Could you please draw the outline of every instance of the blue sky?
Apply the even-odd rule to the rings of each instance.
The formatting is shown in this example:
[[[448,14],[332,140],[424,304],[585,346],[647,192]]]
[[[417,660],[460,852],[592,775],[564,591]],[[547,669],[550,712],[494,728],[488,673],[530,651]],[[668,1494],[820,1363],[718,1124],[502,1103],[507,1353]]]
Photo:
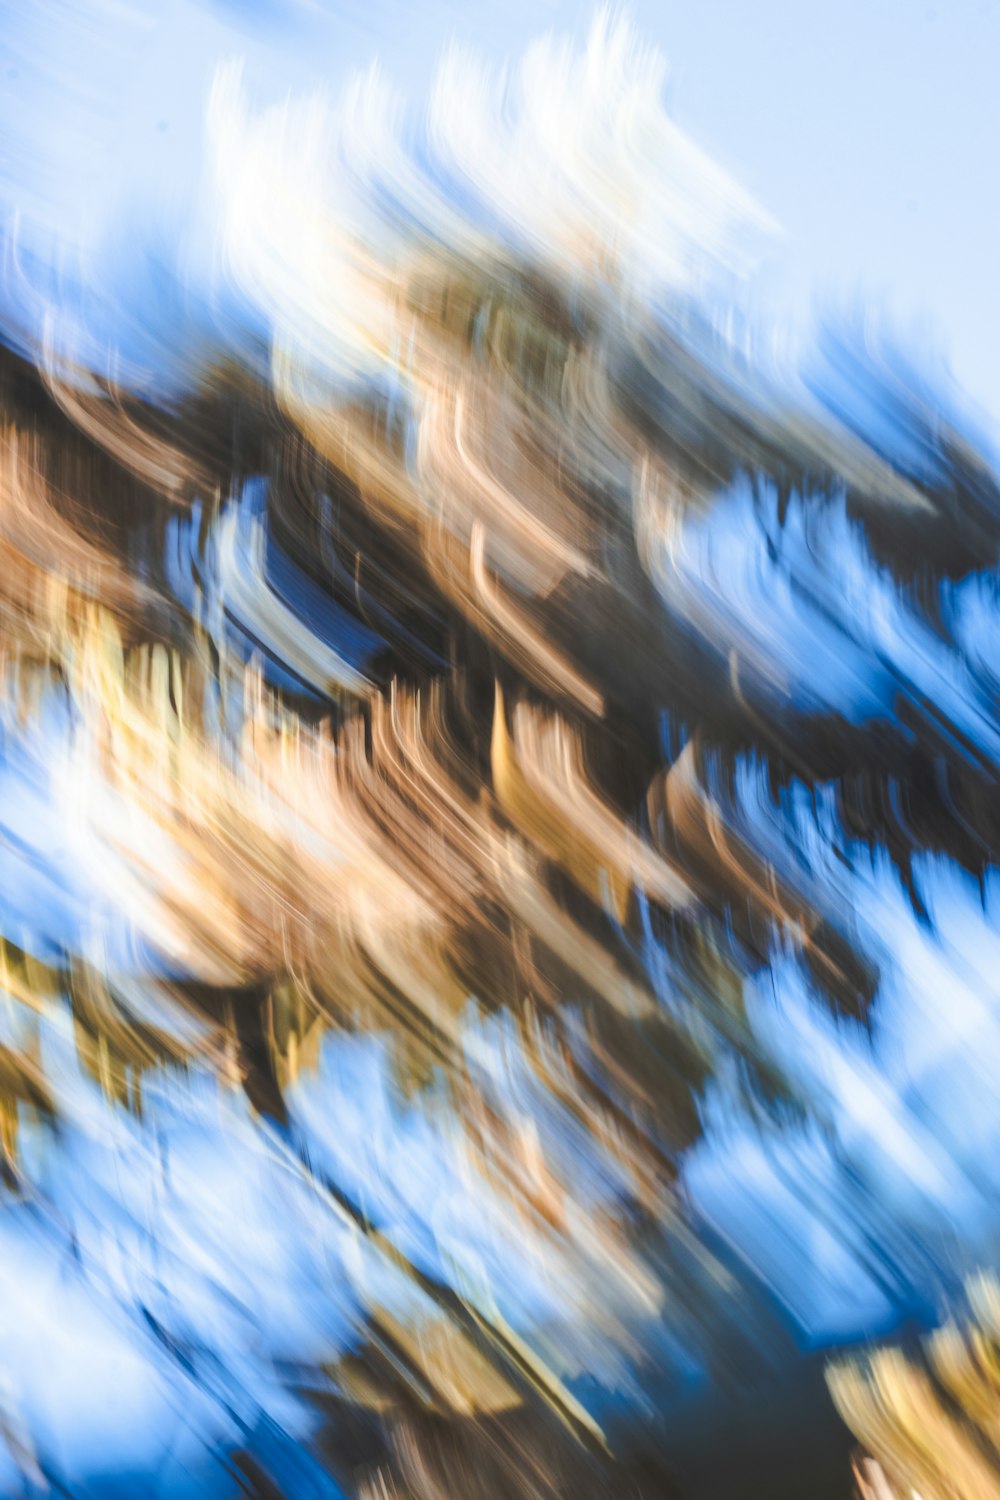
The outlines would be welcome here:
[[[905,331],[923,331],[948,359],[958,380],[995,420],[1000,418],[1000,150],[1000,5],[983,0],[728,0],[638,0],[631,8],[643,34],[663,49],[672,64],[668,98],[679,122],[761,201],[787,232],[770,274],[780,300],[800,315],[812,306],[862,296],[892,311]],[[497,7],[438,1],[438,32],[471,37],[497,53],[548,26],[582,30],[592,7],[574,0]],[[364,7],[367,27],[392,69],[423,69],[425,37],[412,14],[413,36],[404,42],[379,28],[383,6]],[[405,7],[385,5],[398,25]]]
[[[988,0],[841,0],[837,5],[788,0],[639,0],[630,8],[641,33],[670,58],[669,100],[681,125],[759,199],[786,231],[770,257],[763,286],[797,321],[817,303],[838,308],[861,299],[890,312],[904,333],[945,356],[961,384],[994,421],[1000,414],[1000,298],[996,286],[1000,228],[996,159],[1000,143],[1000,95],[994,78],[1000,51],[1000,6]],[[584,35],[593,7],[588,0],[515,0],[499,5],[446,0],[206,0],[41,0],[29,7],[7,1],[0,120],[0,207],[35,210],[63,231],[71,221],[85,237],[124,196],[146,200],[167,215],[199,150],[205,92],[218,61],[245,53],[250,83],[265,96],[316,86],[331,86],[374,58],[410,95],[420,95],[447,40],[469,41],[494,60],[516,56],[531,39],[549,28]]]

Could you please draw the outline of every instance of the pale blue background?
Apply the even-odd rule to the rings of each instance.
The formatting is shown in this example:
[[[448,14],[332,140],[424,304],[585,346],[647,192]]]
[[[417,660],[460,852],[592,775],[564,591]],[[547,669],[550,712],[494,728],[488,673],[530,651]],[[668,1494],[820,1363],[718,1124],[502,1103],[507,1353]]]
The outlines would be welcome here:
[[[692,0],[640,0],[631,8],[639,29],[671,59],[669,98],[678,120],[762,201],[787,232],[774,255],[766,284],[798,318],[818,299],[840,305],[858,295],[892,309],[905,332],[928,331],[963,385],[994,419],[1000,414],[1000,167],[1000,4],[995,0]],[[183,189],[199,146],[205,88],[219,59],[240,51],[248,56],[250,80],[264,95],[337,80],[378,53],[386,72],[413,94],[423,89],[449,36],[473,43],[495,59],[516,55],[532,37],[550,27],[584,34],[593,7],[578,0],[517,0],[496,4],[387,0],[211,0],[199,6],[188,0],[11,0],[0,8],[3,64],[0,80],[0,210],[27,212],[62,228],[76,215],[83,234],[128,193],[161,204]]]

